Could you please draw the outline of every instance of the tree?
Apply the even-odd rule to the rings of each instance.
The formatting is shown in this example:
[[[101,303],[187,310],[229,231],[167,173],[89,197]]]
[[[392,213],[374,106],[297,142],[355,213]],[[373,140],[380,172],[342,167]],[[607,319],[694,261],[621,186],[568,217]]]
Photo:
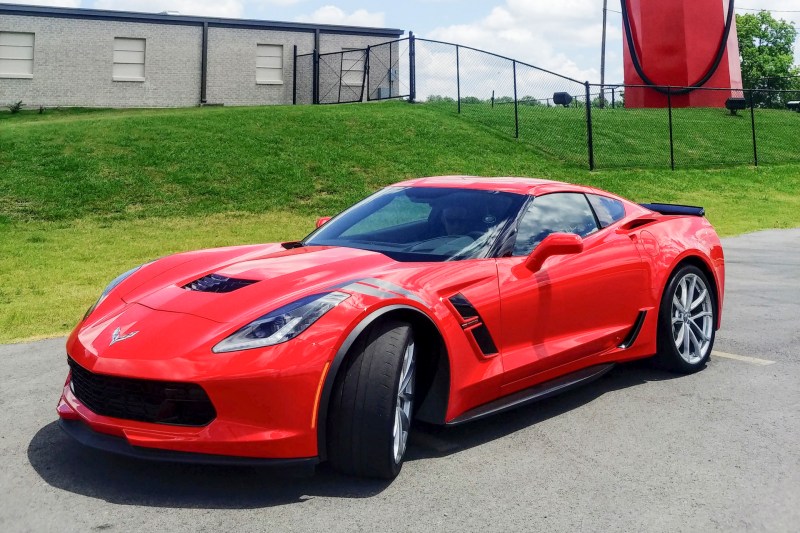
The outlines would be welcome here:
[[[793,23],[782,20],[776,20],[768,10],[752,14],[736,15],[743,84],[745,89],[800,90],[800,69],[793,64],[793,46],[798,33]],[[778,93],[754,92],[753,97],[757,105],[764,107],[783,107],[790,96]]]

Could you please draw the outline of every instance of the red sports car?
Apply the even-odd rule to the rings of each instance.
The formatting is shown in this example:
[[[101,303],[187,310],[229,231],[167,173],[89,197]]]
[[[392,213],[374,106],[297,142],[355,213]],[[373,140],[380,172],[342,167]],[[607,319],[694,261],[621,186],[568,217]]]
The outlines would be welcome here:
[[[392,479],[401,469],[412,420],[451,425],[463,423],[557,393],[600,376],[616,363],[653,356],[665,368],[689,374],[703,368],[712,349],[723,299],[724,263],[720,240],[700,208],[662,204],[639,205],[594,188],[543,180],[516,178],[436,177],[405,181],[383,189],[331,219],[320,219],[317,229],[302,241],[212,249],[172,255],[131,270],[112,281],[70,336],[67,344],[69,371],[58,408],[62,427],[80,442],[105,450],[150,459],[218,463],[314,464],[325,459],[343,473]]]

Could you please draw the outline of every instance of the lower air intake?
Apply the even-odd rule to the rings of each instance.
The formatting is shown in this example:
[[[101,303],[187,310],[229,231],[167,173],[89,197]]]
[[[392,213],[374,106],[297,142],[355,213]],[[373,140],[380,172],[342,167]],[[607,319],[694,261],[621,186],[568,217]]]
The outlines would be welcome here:
[[[206,426],[216,417],[216,411],[204,390],[199,385],[188,383],[179,383],[116,377],[93,373],[85,369],[69,357],[68,362],[71,369],[71,377],[70,386],[77,399],[96,414],[116,418],[161,424],[187,426]]]

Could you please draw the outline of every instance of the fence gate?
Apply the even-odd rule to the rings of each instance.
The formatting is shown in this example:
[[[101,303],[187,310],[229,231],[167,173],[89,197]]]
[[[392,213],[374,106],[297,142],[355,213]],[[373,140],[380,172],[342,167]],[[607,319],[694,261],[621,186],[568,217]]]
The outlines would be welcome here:
[[[401,80],[401,72],[406,71],[409,60],[409,39],[407,38],[364,48],[351,48],[336,52],[320,54],[312,53],[295,56],[294,87],[293,104],[331,104],[383,100],[395,98],[408,98],[410,93],[408,80]]]

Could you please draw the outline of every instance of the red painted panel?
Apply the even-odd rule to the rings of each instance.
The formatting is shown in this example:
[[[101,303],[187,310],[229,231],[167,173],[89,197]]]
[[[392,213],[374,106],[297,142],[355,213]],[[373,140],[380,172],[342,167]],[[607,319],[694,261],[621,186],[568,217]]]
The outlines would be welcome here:
[[[628,4],[634,41],[642,69],[652,82],[660,85],[691,86],[698,82],[713,64],[724,30],[729,0],[675,0],[668,2],[655,2],[643,0],[626,0]],[[719,68],[704,86],[708,88],[742,88],[738,45],[734,21]],[[700,91],[671,97],[674,107],[724,107],[727,98],[741,96],[741,91]],[[628,88],[625,92],[625,106],[634,108],[649,107],[667,107],[667,96],[650,89],[640,88]],[[636,85],[645,84],[634,68],[627,42],[623,38],[625,84]]]

